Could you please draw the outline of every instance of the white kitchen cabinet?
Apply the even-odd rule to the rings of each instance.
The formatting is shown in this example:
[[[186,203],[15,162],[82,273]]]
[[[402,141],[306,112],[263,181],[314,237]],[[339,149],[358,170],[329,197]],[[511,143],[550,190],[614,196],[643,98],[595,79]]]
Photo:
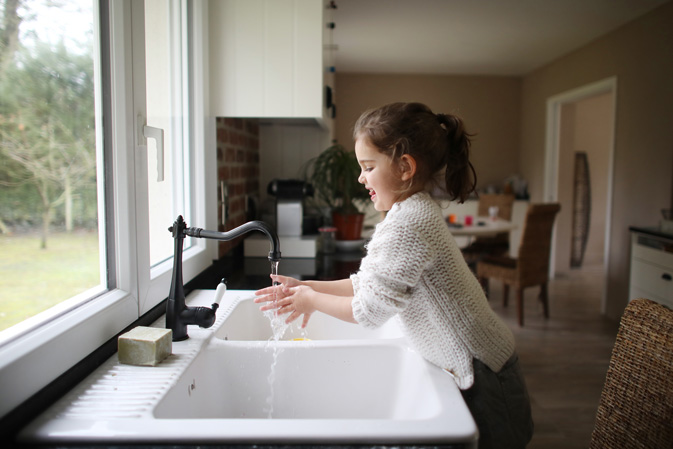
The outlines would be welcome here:
[[[331,11],[324,0],[211,0],[209,4],[210,106],[212,116],[233,117],[279,118],[302,118],[317,119],[324,126],[330,119],[331,112],[325,107],[326,87],[333,76],[328,71],[324,48]]]
[[[673,237],[647,228],[630,228],[632,237],[630,277],[630,289],[629,300],[640,298],[647,298],[673,309]]]

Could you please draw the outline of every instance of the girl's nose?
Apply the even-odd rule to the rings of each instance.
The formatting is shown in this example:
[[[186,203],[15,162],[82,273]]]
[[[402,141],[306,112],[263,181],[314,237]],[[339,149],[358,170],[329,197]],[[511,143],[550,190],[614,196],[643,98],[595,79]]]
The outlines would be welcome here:
[[[359,183],[364,184],[365,184],[365,180],[364,173],[362,170],[361,172],[357,180],[358,180]]]

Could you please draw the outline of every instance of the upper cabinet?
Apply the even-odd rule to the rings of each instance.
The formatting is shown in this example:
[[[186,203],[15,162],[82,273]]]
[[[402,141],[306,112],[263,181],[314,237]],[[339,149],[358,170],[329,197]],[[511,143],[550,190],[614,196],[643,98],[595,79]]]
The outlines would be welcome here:
[[[209,4],[210,100],[212,116],[274,118],[314,118],[329,128],[333,109],[328,107],[326,92],[333,76],[327,66],[327,55],[324,50],[331,15],[326,0],[211,0]]]

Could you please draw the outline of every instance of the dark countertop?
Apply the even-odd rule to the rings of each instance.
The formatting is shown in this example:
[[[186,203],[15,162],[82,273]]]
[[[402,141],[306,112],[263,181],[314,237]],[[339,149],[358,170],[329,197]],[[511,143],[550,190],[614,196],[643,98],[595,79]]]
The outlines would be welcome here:
[[[663,238],[669,239],[673,240],[673,234],[667,233],[662,231],[657,227],[646,227],[630,226],[629,229],[632,232],[636,232],[653,236]]]
[[[227,289],[244,290],[256,290],[270,285],[270,264],[266,258],[260,257],[243,257],[241,253],[236,251],[231,255],[223,257],[194,279],[185,285],[185,290],[204,289],[215,289],[222,278],[227,279]],[[293,258],[280,259],[278,274],[295,277],[301,280],[334,280],[343,279],[358,271],[361,260],[364,255],[364,251],[354,251],[352,252],[336,252],[332,254],[319,254],[315,259]]]

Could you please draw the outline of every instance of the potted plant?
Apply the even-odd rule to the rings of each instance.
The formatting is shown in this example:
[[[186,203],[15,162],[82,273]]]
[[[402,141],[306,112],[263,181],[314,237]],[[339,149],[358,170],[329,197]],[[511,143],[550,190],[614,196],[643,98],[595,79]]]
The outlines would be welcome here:
[[[355,205],[354,201],[368,199],[368,191],[357,181],[360,174],[360,168],[354,152],[346,150],[342,145],[334,144],[326,149],[318,156],[308,162],[305,168],[305,179],[313,185],[315,198],[328,205],[332,213],[332,223],[337,229],[336,236],[337,240],[358,240],[361,236],[364,216]]]

